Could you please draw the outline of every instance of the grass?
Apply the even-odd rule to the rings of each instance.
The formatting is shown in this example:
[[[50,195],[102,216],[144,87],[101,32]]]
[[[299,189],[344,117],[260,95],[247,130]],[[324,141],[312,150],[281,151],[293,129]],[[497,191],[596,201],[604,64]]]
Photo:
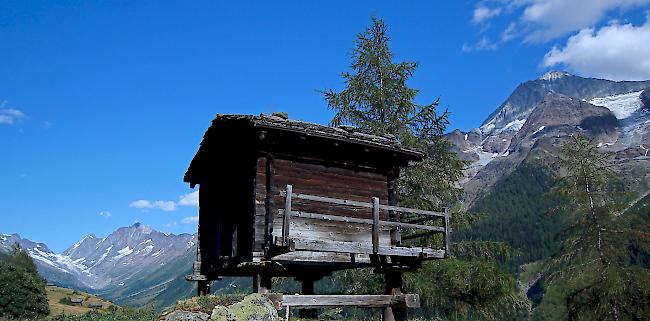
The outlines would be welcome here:
[[[47,286],[46,292],[50,309],[50,316],[54,316],[63,314],[68,315],[80,315],[95,310],[89,306],[92,304],[97,303],[102,304],[102,308],[97,308],[97,310],[107,311],[111,307],[115,305],[111,302],[103,299],[94,295],[65,288],[62,288],[54,286]],[[82,304],[73,304],[67,299],[72,299],[75,298],[82,298],[83,300]]]

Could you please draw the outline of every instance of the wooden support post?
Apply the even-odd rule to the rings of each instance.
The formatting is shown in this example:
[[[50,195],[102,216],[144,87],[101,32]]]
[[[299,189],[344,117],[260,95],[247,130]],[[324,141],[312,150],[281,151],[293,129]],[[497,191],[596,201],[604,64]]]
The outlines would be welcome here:
[[[304,278],[300,278],[301,284],[301,295],[314,295],[314,278],[302,277]],[[303,309],[299,310],[299,318],[316,319],[318,316],[318,309]]]
[[[206,280],[207,281],[199,281],[197,282],[198,292],[198,296],[202,296],[209,295],[210,293],[210,288],[209,284],[210,282]]]
[[[373,205],[372,209],[373,213],[372,238],[373,254],[377,254],[379,250],[379,231],[380,227],[379,222],[379,215],[380,211],[379,204],[379,198],[377,197],[373,197],[372,202],[373,200]]]
[[[393,206],[398,206],[399,200],[399,194],[397,185],[397,181],[399,177],[399,168],[396,168],[389,172],[388,177],[387,185],[388,191],[388,205]],[[397,227],[392,228],[390,233],[391,241],[391,245],[395,246],[399,246],[402,242],[400,226],[395,226]],[[388,221],[399,222],[401,221],[401,214],[393,210],[389,210],[388,215]]]
[[[284,212],[283,228],[282,232],[283,242],[284,246],[289,246],[290,242],[289,241],[289,232],[291,215],[291,209],[292,205],[291,203],[293,191],[292,190],[292,185],[286,185],[286,192]]]
[[[273,242],[273,221],[276,214],[274,211],[276,209],[275,204],[275,199],[276,193],[275,186],[274,163],[274,157],[270,152],[266,157],[265,171],[266,181],[265,214],[265,223],[266,227],[265,230],[265,245],[268,250]]]
[[[449,235],[450,227],[449,229],[450,219],[449,208],[445,207],[444,211],[445,215],[444,220],[444,239],[445,257],[448,257],[450,254],[450,233]]]
[[[262,274],[258,274],[253,277],[253,292],[263,294],[270,293],[272,289],[272,280],[271,276]]]
[[[386,294],[397,296],[402,296],[402,276],[401,272],[387,272],[385,275],[386,290]],[[383,321],[407,321],[407,310],[405,306],[390,306],[383,309]]]

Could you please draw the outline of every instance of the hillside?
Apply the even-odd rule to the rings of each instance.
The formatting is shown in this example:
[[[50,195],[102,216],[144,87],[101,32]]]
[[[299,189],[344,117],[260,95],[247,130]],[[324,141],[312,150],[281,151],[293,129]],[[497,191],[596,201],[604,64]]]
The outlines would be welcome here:
[[[178,235],[161,233],[137,222],[134,226],[120,228],[103,239],[90,234],[61,253],[54,253],[43,243],[37,243],[21,237],[17,234],[0,234],[0,253],[7,252],[13,243],[18,243],[34,260],[40,274],[51,284],[96,294],[127,306],[141,306],[151,303],[157,308],[161,309],[181,298],[187,297],[195,291],[192,284],[184,280],[184,276],[189,274],[196,251],[194,242],[195,236],[187,234]]]
[[[93,310],[107,311],[111,307],[116,306],[111,302],[106,300],[98,296],[75,290],[53,286],[48,286],[46,289],[50,311],[50,315],[54,316],[62,314],[71,315],[69,314],[80,315]],[[82,303],[72,303],[73,299],[81,299]],[[101,304],[101,308],[97,306]]]
[[[466,132],[456,130],[446,135],[459,157],[471,162],[461,183],[466,193],[464,203],[467,209],[481,199],[503,177],[511,173],[519,164],[537,159],[543,164],[551,164],[556,156],[556,150],[568,135],[583,134],[589,137],[605,151],[616,153],[617,166],[620,170],[631,174],[627,183],[640,193],[644,192],[643,188],[650,179],[650,168],[646,152],[650,146],[650,110],[647,103],[650,81],[615,81],[579,77],[563,72],[550,72],[535,80],[527,81],[518,86],[510,96],[483,122],[482,126]]]

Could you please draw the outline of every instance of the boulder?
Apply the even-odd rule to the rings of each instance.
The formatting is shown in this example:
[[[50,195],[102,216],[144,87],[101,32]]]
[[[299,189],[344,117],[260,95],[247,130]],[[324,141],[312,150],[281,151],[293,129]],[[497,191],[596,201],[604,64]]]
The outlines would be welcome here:
[[[194,312],[182,311],[178,310],[170,313],[163,317],[161,320],[168,321],[206,321],[210,319],[210,317],[208,314],[200,312]]]
[[[234,320],[241,321],[274,321],[279,319],[277,311],[270,300],[266,297],[260,294],[252,294],[247,296],[240,302],[231,305],[228,309],[234,316]]]
[[[237,321],[236,317],[235,316],[227,307],[221,306],[215,306],[213,310],[211,315],[210,320],[215,321]]]

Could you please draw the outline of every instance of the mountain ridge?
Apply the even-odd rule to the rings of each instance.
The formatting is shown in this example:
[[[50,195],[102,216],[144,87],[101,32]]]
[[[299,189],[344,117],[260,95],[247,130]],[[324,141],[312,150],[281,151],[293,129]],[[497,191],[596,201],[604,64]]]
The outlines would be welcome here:
[[[445,135],[458,157],[470,163],[460,184],[465,188],[464,208],[468,208],[479,198],[500,178],[507,174],[520,163],[537,158],[550,157],[567,136],[577,134],[587,135],[605,151],[616,153],[619,158],[632,158],[647,149],[650,141],[650,109],[647,102],[650,95],[650,81],[615,81],[575,76],[565,72],[552,71],[539,78],[523,82],[511,94],[480,126],[466,132],[455,130]],[[636,167],[645,168],[649,166],[628,160],[618,165],[630,170]],[[634,184],[650,179],[645,175]]]
[[[143,305],[154,301],[154,305],[161,308],[174,302],[180,297],[189,295],[195,291],[193,285],[184,280],[184,276],[190,272],[196,251],[195,235],[187,234],[168,234],[160,232],[140,223],[127,227],[120,227],[103,239],[91,234],[59,253],[54,253],[43,243],[39,243],[23,238],[18,234],[0,234],[0,252],[10,251],[12,243],[18,243],[33,259],[40,273],[50,283],[61,286],[74,288],[94,293],[98,293],[121,304],[132,305]],[[140,287],[144,280],[152,288],[148,290]],[[165,269],[166,266],[173,266],[173,269]],[[170,295],[170,291],[176,294]]]

